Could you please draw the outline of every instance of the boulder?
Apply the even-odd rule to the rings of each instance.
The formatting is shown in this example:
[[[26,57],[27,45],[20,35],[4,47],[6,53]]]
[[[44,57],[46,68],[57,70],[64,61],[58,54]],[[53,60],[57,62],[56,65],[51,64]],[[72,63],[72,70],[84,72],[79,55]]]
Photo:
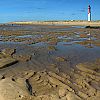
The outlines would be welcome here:
[[[64,97],[66,95],[66,91],[67,91],[65,88],[61,87],[59,87],[59,97]]]
[[[17,60],[14,59],[10,57],[6,57],[8,58],[4,58],[0,59],[0,69],[6,67],[7,67],[13,64],[17,63]]]
[[[5,57],[0,51],[0,59],[4,58]]]
[[[90,67],[87,67],[90,65],[81,63],[75,66],[77,67],[77,68],[82,71],[90,74],[100,75],[100,73],[97,72]]]
[[[73,89],[66,84],[65,84],[61,81],[53,77],[49,76],[48,75],[49,82],[55,85],[56,85],[60,86],[70,91],[73,91]]]
[[[0,74],[0,81],[3,77],[4,76]]]
[[[66,95],[67,99],[68,100],[83,100],[81,98],[74,93],[72,92],[70,92]]]
[[[31,55],[18,55],[14,54],[13,57],[13,58],[19,60],[17,61],[21,61],[25,62],[31,60]]]
[[[16,49],[7,48],[2,50],[2,54],[7,55],[5,56],[10,56],[14,54],[16,50]]]
[[[32,100],[61,100],[63,99],[59,99],[59,97],[58,96],[53,94],[48,94],[50,95],[41,95],[33,98]]]
[[[24,97],[28,96],[28,95],[27,91],[23,88],[22,88],[14,81],[10,78],[4,78],[6,79],[2,79],[0,82],[0,100],[20,100]]]

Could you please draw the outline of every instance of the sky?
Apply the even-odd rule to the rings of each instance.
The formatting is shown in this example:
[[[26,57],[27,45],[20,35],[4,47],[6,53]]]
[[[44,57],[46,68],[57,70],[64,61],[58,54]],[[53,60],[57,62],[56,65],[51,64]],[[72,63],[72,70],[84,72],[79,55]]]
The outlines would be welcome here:
[[[17,21],[37,21],[58,20],[87,20],[87,12],[88,7],[89,3],[91,6],[92,16],[92,20],[100,20],[100,0],[0,0],[0,23],[3,23]]]

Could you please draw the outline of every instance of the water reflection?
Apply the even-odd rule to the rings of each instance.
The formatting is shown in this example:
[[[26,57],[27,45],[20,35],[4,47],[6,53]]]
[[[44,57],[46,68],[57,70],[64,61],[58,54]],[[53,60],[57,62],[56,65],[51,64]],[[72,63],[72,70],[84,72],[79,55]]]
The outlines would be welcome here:
[[[38,47],[43,48],[41,47],[45,48],[45,52],[47,49],[48,54],[46,54],[52,56],[57,56],[63,58],[61,57],[65,57],[66,60],[70,62],[70,67],[72,62],[74,64],[82,62],[87,61],[93,60],[97,58],[100,58],[100,40],[93,36],[94,35],[89,32],[91,31],[87,32],[83,32],[79,31],[81,32],[71,32],[70,34],[64,33],[64,34],[60,32],[59,34],[57,33],[50,34],[48,33],[44,34],[40,33],[34,34],[36,33],[32,34],[23,34],[12,36],[14,35],[6,36],[0,35],[0,44],[4,44],[6,43],[7,45],[12,43],[13,44],[25,44],[29,46]],[[17,28],[20,26],[16,27]],[[3,41],[4,39],[4,43]],[[70,58],[70,61],[69,60]]]
[[[78,40],[80,41],[74,42],[81,45],[87,48],[94,48],[95,47],[95,43],[99,40],[98,39],[92,36],[90,30],[88,33],[80,34],[82,35],[78,34],[79,35]]]

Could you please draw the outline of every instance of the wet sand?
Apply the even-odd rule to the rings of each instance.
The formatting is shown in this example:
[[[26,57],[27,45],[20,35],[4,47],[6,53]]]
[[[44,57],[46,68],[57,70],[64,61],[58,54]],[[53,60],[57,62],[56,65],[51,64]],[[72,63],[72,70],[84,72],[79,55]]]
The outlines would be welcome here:
[[[98,29],[88,29],[81,27],[66,26],[54,25],[18,25],[14,24],[16,25],[5,25],[0,27],[0,82],[0,100],[99,100],[100,96],[100,42],[100,30]]]

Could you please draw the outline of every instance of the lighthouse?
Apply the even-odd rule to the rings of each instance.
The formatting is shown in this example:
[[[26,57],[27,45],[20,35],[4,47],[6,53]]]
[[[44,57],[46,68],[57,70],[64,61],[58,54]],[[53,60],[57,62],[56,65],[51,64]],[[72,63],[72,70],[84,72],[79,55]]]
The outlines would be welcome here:
[[[89,4],[88,9],[88,21],[91,21],[91,6]]]

